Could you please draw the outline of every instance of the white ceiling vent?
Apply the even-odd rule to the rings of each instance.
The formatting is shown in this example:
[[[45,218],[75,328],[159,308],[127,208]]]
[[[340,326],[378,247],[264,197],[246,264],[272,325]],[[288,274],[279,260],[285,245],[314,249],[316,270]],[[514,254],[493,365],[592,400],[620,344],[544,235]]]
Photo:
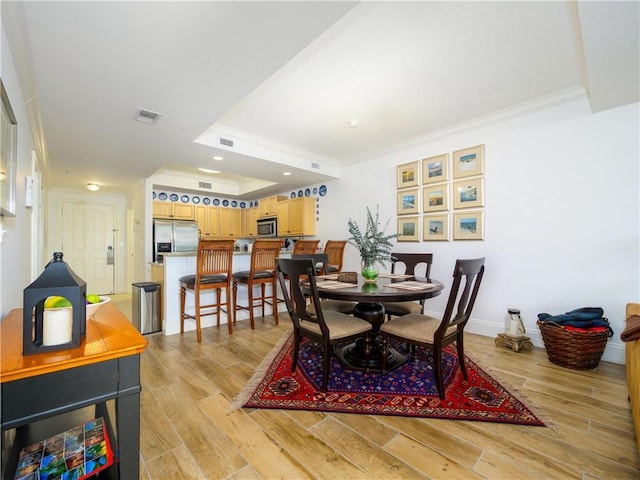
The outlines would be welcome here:
[[[142,108],[138,108],[134,118],[137,122],[138,121],[149,124],[155,124],[162,115],[161,113],[156,112]]]
[[[224,145],[228,147],[233,147],[234,143],[233,140],[228,139],[220,137],[220,139],[219,140],[221,145]]]
[[[211,190],[212,188],[212,183],[208,182],[204,182],[200,181],[199,184],[199,188],[207,189]]]

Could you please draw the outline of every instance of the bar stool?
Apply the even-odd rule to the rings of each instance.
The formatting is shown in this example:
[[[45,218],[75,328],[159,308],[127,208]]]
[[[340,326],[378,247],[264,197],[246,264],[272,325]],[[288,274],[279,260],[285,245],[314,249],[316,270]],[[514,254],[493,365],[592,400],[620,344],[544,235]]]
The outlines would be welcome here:
[[[229,297],[231,290],[230,286],[231,280],[233,251],[235,240],[210,240],[200,239],[198,245],[196,274],[187,275],[180,278],[180,333],[184,334],[184,322],[186,318],[195,319],[196,325],[197,341],[201,343],[201,317],[216,314],[218,328],[220,325],[220,314],[222,310],[226,312],[229,334],[233,334],[233,328],[228,312],[230,301]],[[201,305],[200,292],[216,289],[215,303]],[[193,315],[185,312],[186,292],[191,290],[194,294],[195,310]],[[221,294],[223,288],[225,292],[224,302],[222,301]],[[212,308],[213,310],[205,313],[201,310]]]
[[[265,303],[272,305],[276,326],[278,323],[278,309],[276,265],[276,259],[279,255],[281,247],[281,240],[258,240],[254,240],[251,256],[250,271],[242,271],[233,273],[232,277],[233,281],[233,320],[235,324],[238,309],[249,311],[251,330],[255,329],[254,314],[255,302],[259,300],[262,311],[262,317],[264,317]],[[246,306],[237,304],[237,289],[238,285],[246,285],[248,289],[248,301]],[[259,285],[261,289],[261,293],[259,297],[254,297],[253,291],[254,287]],[[266,295],[266,286],[268,283],[271,287],[271,291],[269,296]]]
[[[340,273],[342,271],[343,263],[343,257],[344,251],[347,241],[329,240],[326,243],[324,250],[328,257],[328,262],[326,266],[326,274],[336,273]]]

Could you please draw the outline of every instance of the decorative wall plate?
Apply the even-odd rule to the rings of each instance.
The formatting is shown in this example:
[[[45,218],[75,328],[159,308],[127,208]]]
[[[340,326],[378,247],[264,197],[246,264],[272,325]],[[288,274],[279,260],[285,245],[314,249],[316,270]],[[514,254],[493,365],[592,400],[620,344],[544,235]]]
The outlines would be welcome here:
[[[233,200],[231,203],[231,206],[235,208],[235,207],[239,206],[238,205],[237,201]]]
[[[209,205],[211,202],[210,198],[206,197],[203,200],[203,204],[205,205]]]
[[[156,199],[156,192],[152,192],[152,199]]]
[[[246,209],[246,204],[243,200],[243,202],[240,202],[240,208],[244,209],[245,207]]]
[[[178,197],[179,198],[177,194],[174,193],[169,196],[171,197],[169,197],[172,202],[174,202],[178,201]]]
[[[309,197],[311,193],[311,190],[308,188],[306,188],[304,193],[305,197]]]
[[[222,202],[222,205],[226,207],[227,206],[229,205],[229,201],[226,199],[225,198]]]
[[[195,204],[199,204],[200,202],[200,197],[198,196],[193,196],[192,198],[192,202]]]
[[[299,190],[297,194],[298,199],[299,198],[303,196],[303,190]]]
[[[160,192],[158,196],[159,199],[163,201],[167,199],[167,194],[164,192]]]
[[[213,205],[216,206],[220,205],[220,200],[216,198],[213,201]]]
[[[188,195],[182,195],[181,200],[184,203],[188,203],[190,198],[189,197]]]
[[[321,185],[319,188],[319,195],[322,197],[326,195],[327,191],[327,187],[325,185]]]

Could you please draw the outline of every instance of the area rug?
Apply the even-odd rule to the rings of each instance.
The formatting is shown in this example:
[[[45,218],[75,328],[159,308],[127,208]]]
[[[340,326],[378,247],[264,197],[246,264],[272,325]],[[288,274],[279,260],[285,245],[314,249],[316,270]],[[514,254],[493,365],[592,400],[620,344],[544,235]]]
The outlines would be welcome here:
[[[284,337],[265,360],[243,392],[236,400],[235,406],[249,408],[282,409],[377,415],[389,415],[502,423],[537,426],[546,426],[528,407],[471,359],[465,356],[468,377],[468,381],[464,381],[459,367],[455,348],[447,347],[443,355],[443,371],[446,394],[444,401],[439,398],[433,372],[430,352],[420,349],[415,360],[411,360],[386,375],[380,373],[345,370],[336,359],[332,357],[328,391],[324,393],[320,391],[322,375],[321,366],[322,351],[319,345],[314,342],[303,340],[300,350],[298,364],[295,372],[291,374],[292,354],[292,334]],[[397,350],[404,352],[404,346],[393,345]]]

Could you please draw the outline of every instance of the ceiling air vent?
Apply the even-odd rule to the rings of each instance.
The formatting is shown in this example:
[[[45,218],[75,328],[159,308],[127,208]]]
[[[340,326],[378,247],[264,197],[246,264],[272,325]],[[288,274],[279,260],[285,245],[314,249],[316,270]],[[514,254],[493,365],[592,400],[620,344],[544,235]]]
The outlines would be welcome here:
[[[149,124],[155,124],[162,115],[161,113],[155,112],[147,109],[139,108],[136,113],[134,120]]]
[[[220,144],[223,145],[230,147],[233,147],[234,143],[233,140],[231,140],[220,137]]]
[[[207,189],[211,190],[212,188],[212,183],[208,182],[201,182],[203,181],[199,182],[199,188]]]

